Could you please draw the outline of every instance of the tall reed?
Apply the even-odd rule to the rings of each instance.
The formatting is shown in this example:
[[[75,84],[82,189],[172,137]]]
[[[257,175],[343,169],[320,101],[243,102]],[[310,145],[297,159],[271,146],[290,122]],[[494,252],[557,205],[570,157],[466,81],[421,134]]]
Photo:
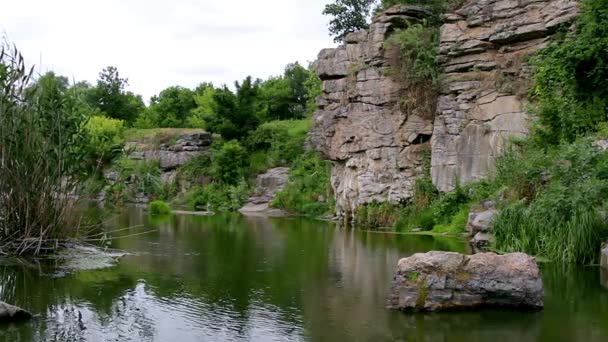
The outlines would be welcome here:
[[[0,253],[35,254],[48,251],[59,246],[66,237],[75,232],[78,222],[71,222],[70,210],[74,204],[73,194],[77,185],[79,133],[85,118],[78,114],[73,100],[63,95],[50,83],[45,90],[33,80],[34,68],[26,68],[24,59],[16,47],[4,41],[0,45]]]

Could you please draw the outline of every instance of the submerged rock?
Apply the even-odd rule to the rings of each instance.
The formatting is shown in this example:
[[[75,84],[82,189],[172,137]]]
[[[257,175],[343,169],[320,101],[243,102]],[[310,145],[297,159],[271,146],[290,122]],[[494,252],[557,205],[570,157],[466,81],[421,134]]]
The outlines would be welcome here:
[[[493,243],[495,239],[493,234],[478,232],[473,238],[470,242],[475,246],[478,247],[485,247],[489,246]]]
[[[543,308],[544,289],[539,269],[534,258],[526,254],[518,253],[499,255],[492,253],[482,253],[469,256],[451,252],[433,252],[418,254],[400,260],[393,282],[387,308],[408,311],[432,311],[462,309],[470,309],[482,307],[502,307],[538,309]]]
[[[0,322],[10,322],[30,319],[32,316],[32,314],[18,307],[0,301]]]

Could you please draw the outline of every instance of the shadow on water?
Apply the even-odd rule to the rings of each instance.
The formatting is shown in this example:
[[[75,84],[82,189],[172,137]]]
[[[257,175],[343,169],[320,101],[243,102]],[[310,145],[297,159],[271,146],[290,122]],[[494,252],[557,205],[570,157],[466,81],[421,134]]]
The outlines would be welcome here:
[[[150,218],[140,210],[130,209],[108,224],[109,229],[142,225],[141,228],[116,233],[124,238],[113,241],[112,247],[130,252],[117,266],[98,270],[73,272],[62,277],[52,277],[54,265],[18,266],[0,266],[0,299],[21,306],[39,315],[33,322],[0,326],[0,337],[10,341],[201,341],[257,340],[262,341],[340,341],[345,340],[368,341],[402,340],[411,341],[529,341],[608,340],[608,293],[599,283],[597,268],[578,268],[567,270],[543,264],[543,275],[546,286],[546,308],[543,312],[523,313],[504,311],[407,315],[383,309],[397,259],[419,252],[434,250],[466,251],[465,244],[458,240],[426,236],[384,234],[337,228],[332,223],[298,218],[269,219],[249,218],[238,215],[218,215],[213,217],[181,216]],[[152,234],[133,235],[151,228],[156,229]]]

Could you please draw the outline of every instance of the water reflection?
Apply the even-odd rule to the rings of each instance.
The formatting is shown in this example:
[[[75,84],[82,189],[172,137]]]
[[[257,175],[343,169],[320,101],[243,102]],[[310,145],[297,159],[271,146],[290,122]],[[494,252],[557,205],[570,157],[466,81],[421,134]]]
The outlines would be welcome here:
[[[390,280],[397,260],[412,253],[433,250],[453,250],[465,252],[465,244],[457,240],[424,236],[404,236],[335,228],[331,223],[302,219],[274,219],[248,218],[237,215],[220,215],[213,217],[178,216],[151,220],[141,211],[133,208],[109,223],[111,228],[143,225],[135,230],[117,232],[125,238],[114,241],[113,247],[131,252],[116,267],[93,271],[79,272],[60,278],[49,277],[51,265],[38,265],[34,267],[0,266],[0,299],[22,306],[40,315],[33,323],[0,326],[0,337],[10,341],[80,341],[231,341],[236,340],[285,341],[340,341],[345,340],[368,341],[402,340],[423,341],[457,341],[516,340],[525,341],[608,340],[608,291],[603,290],[598,281],[596,267],[566,270],[544,265],[543,272],[547,293],[547,308],[541,313],[519,313],[504,311],[419,315],[407,315],[386,311],[384,307]],[[131,236],[151,228],[156,228],[155,233]]]

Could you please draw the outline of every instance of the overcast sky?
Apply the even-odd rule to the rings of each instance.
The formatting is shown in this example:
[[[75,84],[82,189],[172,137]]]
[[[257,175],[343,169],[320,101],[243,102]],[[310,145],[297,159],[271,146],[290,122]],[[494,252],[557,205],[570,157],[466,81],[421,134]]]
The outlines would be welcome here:
[[[265,79],[269,76],[281,74],[287,63],[299,61],[305,65],[315,58],[320,49],[335,46],[327,32],[327,19],[321,13],[328,0],[121,0],[21,0],[4,2],[0,11],[0,30],[15,42],[30,63],[36,64],[41,72],[52,70],[77,81],[86,80],[94,84],[100,70],[109,65],[116,66],[123,77],[129,78],[129,90],[143,95],[146,100],[166,87],[174,85],[193,87],[204,81],[210,81],[217,85],[226,84],[231,85],[249,75]]]

